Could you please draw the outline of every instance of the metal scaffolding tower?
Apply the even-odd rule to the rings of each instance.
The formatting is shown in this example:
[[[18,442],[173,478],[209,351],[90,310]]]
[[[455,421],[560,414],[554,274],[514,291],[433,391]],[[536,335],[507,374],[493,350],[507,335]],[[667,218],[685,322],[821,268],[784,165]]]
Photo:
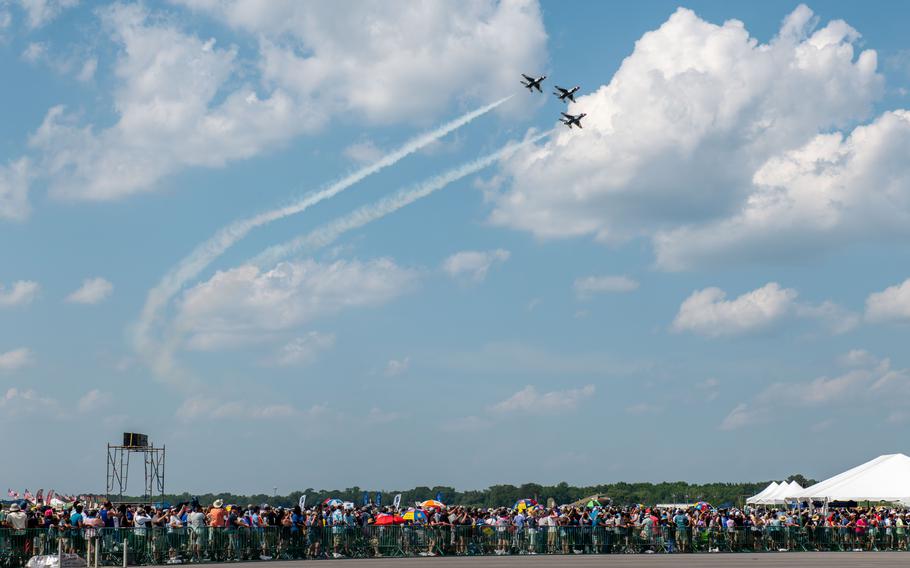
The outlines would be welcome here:
[[[122,445],[107,445],[108,458],[107,462],[106,491],[109,500],[116,499],[123,502],[123,496],[128,486],[130,458],[131,454],[141,454],[144,466],[144,484],[142,497],[143,501],[151,501],[153,497],[161,497],[164,493],[165,455],[165,446],[157,447],[149,443],[147,435],[132,433],[124,433]]]

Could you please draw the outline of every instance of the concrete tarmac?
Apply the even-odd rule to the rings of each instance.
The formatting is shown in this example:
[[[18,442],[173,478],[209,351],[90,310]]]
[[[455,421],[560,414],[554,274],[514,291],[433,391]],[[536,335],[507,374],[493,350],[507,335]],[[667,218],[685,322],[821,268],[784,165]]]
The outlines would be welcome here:
[[[392,567],[415,568],[539,568],[550,566],[565,566],[571,568],[672,568],[680,567],[755,568],[813,567],[824,568],[876,568],[895,567],[910,568],[910,552],[793,552],[752,554],[746,553],[694,554],[582,555],[495,556],[408,558],[335,559],[318,563],[326,568],[388,568]],[[312,561],[273,561],[204,565],[228,568],[306,568]]]

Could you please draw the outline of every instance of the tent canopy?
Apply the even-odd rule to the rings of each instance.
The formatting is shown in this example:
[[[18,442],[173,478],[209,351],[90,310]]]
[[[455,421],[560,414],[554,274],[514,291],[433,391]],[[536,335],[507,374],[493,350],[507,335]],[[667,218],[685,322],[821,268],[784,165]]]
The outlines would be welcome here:
[[[802,487],[794,481],[790,483],[783,481],[778,484],[777,488],[757,501],[756,504],[775,505],[782,505],[786,503],[791,494],[795,493],[802,490]]]
[[[779,484],[776,482],[772,481],[768,486],[754,496],[748,498],[746,501],[749,504],[759,504],[761,501],[763,499],[772,493],[778,488]]]
[[[910,457],[899,453],[883,455],[800,491],[791,491],[787,497],[795,499],[825,501],[899,501],[910,500]]]

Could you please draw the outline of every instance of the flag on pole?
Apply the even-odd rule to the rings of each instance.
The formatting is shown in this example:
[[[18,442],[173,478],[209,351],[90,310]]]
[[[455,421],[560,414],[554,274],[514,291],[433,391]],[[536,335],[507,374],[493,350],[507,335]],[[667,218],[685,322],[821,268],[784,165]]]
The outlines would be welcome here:
[[[393,507],[397,510],[400,506],[402,495],[403,494],[397,494],[394,498],[393,503]]]
[[[23,497],[26,501],[31,502],[33,501],[33,496],[30,491],[26,488],[25,492],[23,496]]]
[[[37,493],[35,498],[36,500],[36,502],[43,502],[43,488],[41,489],[39,489]]]
[[[54,494],[55,494],[53,489],[51,489],[48,491],[47,498],[47,502],[50,503],[50,501],[54,498]]]
[[[375,497],[375,501],[376,507],[381,507],[381,499],[382,495],[381,492],[377,492]]]
[[[299,498],[299,499],[298,503],[301,509],[301,510],[305,510],[305,505],[307,497],[306,493]]]

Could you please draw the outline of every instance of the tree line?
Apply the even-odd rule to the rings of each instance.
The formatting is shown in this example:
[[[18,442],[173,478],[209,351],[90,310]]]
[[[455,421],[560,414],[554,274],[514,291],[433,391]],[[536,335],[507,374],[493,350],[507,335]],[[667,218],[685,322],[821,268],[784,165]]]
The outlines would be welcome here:
[[[334,498],[362,504],[365,491],[371,503],[375,503],[378,495],[382,506],[391,505],[395,495],[400,493],[402,506],[409,506],[416,502],[438,498],[449,506],[456,505],[487,508],[494,507],[511,507],[518,499],[531,498],[541,503],[569,504],[595,495],[609,497],[613,504],[624,506],[637,504],[652,505],[659,503],[694,503],[702,500],[718,507],[742,505],[746,498],[764,489],[770,482],[711,483],[699,484],[677,481],[656,483],[632,483],[624,482],[587,486],[572,486],[564,481],[553,486],[528,483],[517,486],[508,484],[494,485],[485,489],[460,491],[448,486],[422,486],[400,491],[377,490],[357,487],[329,490],[308,488],[285,495],[254,494],[242,495],[228,492],[199,494],[184,493],[163,495],[159,500],[173,504],[198,500],[203,506],[222,498],[226,504],[246,505],[267,503],[272,506],[290,507],[298,503],[301,496],[306,495],[306,505],[310,506]],[[795,480],[805,487],[816,482],[796,473],[785,480]]]

